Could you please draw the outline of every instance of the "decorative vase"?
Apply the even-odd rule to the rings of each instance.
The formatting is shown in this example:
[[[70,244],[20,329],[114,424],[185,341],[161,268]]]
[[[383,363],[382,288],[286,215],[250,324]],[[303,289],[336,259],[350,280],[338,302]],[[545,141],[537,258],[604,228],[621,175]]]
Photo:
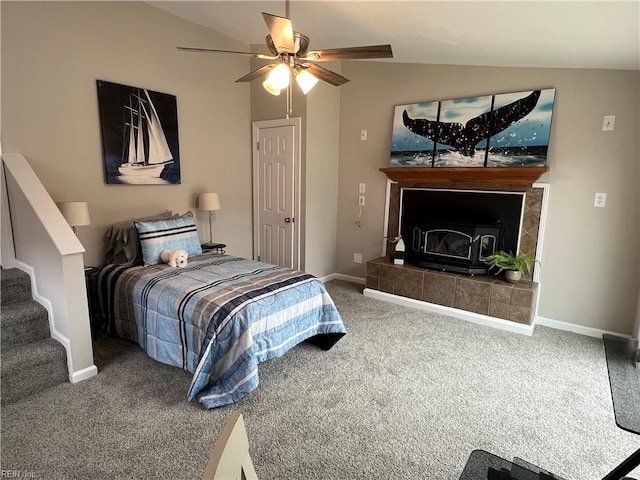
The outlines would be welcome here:
[[[520,271],[514,270],[505,270],[505,280],[512,283],[517,283],[521,280],[522,274]]]
[[[395,247],[394,256],[394,264],[399,265],[404,265],[405,253],[405,245],[403,240],[402,237],[398,237],[398,240]]]

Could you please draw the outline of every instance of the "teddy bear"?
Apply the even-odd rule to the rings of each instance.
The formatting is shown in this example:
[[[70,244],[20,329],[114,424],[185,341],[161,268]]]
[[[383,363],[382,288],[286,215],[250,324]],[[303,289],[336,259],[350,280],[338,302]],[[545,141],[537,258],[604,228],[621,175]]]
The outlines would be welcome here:
[[[177,267],[179,268],[186,267],[188,263],[188,252],[183,249],[177,249],[173,251],[166,249],[161,252],[160,257],[162,261],[166,263],[171,267]]]

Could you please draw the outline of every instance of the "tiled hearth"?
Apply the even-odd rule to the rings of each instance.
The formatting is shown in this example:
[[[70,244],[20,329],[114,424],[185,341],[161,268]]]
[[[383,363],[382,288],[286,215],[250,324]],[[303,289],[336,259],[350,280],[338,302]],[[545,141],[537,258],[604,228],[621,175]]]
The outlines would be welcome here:
[[[406,264],[401,266],[395,264],[383,257],[367,262],[366,288],[413,299],[524,324],[531,325],[533,321],[538,284],[530,281],[524,280],[515,284],[504,281],[501,277],[489,276],[471,276],[425,269]]]

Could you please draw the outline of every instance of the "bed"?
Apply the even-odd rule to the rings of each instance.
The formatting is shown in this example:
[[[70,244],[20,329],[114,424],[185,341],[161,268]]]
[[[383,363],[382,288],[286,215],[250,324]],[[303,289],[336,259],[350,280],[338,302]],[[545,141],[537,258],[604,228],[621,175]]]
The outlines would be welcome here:
[[[306,340],[328,351],[346,332],[343,322],[323,283],[312,275],[288,268],[220,253],[197,253],[199,243],[185,268],[174,268],[162,263],[139,262],[135,246],[125,260],[115,261],[114,248],[109,249],[111,262],[102,267],[98,275],[98,298],[102,312],[103,328],[107,333],[138,343],[150,357],[160,362],[187,370],[194,375],[186,399],[198,401],[208,409],[236,402],[258,387],[258,363],[281,356],[296,345]],[[138,222],[133,222],[138,228],[139,240],[144,251],[145,235]],[[107,238],[123,237],[112,228],[107,234]]]

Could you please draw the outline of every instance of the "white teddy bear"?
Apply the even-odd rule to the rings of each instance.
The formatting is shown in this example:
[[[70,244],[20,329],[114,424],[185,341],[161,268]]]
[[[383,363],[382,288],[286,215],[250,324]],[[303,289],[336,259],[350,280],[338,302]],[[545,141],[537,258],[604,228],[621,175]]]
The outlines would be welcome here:
[[[161,252],[160,257],[162,261],[166,263],[171,267],[177,267],[179,268],[186,267],[188,263],[188,252],[183,249],[178,249],[173,251],[166,249]]]

